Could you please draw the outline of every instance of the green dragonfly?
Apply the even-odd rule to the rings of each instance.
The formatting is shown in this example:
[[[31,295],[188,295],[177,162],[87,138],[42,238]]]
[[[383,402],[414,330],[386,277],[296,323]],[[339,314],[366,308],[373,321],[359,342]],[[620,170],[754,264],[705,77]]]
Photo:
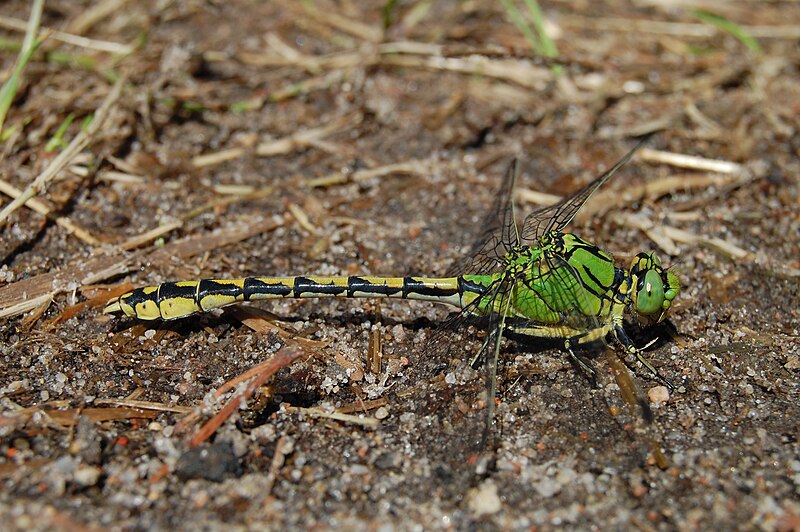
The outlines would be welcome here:
[[[677,274],[664,268],[658,257],[650,252],[637,253],[628,269],[616,267],[613,256],[587,240],[563,231],[590,196],[633,156],[640,143],[608,171],[571,196],[553,205],[533,211],[519,226],[516,221],[512,196],[517,173],[516,159],[510,166],[492,212],[484,225],[484,233],[468,255],[441,278],[360,276],[338,277],[305,276],[188,280],[138,288],[110,301],[103,312],[118,313],[142,320],[174,320],[244,301],[280,298],[311,298],[334,297],[361,298],[396,298],[440,302],[460,309],[458,319],[479,318],[487,328],[486,340],[475,359],[487,361],[486,367],[495,368],[503,337],[562,339],[564,347],[574,362],[591,376],[595,374],[589,363],[574,353],[575,347],[613,337],[662,382],[671,386],[646,359],[623,329],[623,317],[628,308],[646,323],[661,323],[681,289]],[[494,397],[495,375],[489,375],[492,387],[489,397]]]

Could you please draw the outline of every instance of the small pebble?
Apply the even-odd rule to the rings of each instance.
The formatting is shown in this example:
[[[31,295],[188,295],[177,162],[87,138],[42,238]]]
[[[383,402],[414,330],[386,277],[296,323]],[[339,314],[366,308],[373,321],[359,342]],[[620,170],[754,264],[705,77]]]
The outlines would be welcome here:
[[[637,483],[632,487],[631,492],[635,498],[639,499],[646,495],[648,491],[647,487],[643,484]]]
[[[389,411],[384,407],[379,407],[375,412],[374,417],[379,420],[381,420],[386,419],[389,415]]]
[[[667,402],[670,396],[668,388],[665,386],[656,386],[648,390],[648,399],[652,404],[659,405]]]
[[[96,484],[100,478],[101,470],[99,467],[81,465],[77,468],[74,474],[74,481],[78,484],[84,487],[92,486]]]
[[[227,478],[239,478],[244,472],[230,442],[220,442],[207,446],[192,448],[182,454],[178,460],[175,470],[178,477],[184,481],[195,478],[199,478],[216,482],[220,482]]]
[[[557,482],[549,477],[543,477],[542,479],[535,483],[533,487],[542,497],[548,498],[560,492],[563,486]]]
[[[494,514],[500,511],[502,507],[502,503],[497,492],[497,487],[494,482],[490,480],[486,480],[480,484],[477,488],[470,490],[468,497],[469,497],[468,505],[473,515],[477,517]]]

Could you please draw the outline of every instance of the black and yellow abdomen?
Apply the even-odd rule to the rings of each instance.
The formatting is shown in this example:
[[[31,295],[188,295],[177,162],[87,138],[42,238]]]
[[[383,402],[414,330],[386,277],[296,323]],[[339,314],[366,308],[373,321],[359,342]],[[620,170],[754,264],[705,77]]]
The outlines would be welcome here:
[[[104,313],[122,312],[127,316],[145,320],[163,319],[168,320],[177,319],[244,301],[281,298],[312,298],[331,297],[364,298],[387,297],[441,302],[461,308],[479,296],[483,287],[465,280],[461,277],[441,278],[354,276],[347,277],[250,277],[230,280],[214,279],[173,282],[139,288],[109,302]]]

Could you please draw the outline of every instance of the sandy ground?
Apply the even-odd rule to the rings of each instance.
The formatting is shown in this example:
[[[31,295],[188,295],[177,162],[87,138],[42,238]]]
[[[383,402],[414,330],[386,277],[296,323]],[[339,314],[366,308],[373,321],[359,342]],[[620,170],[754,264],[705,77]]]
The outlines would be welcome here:
[[[757,51],[682,3],[544,1],[544,12],[563,64],[540,59],[497,1],[404,1],[396,2],[286,2],[47,2],[41,26],[54,29],[27,66],[4,126],[0,156],[3,183],[24,190],[83,130],[88,137],[41,194],[39,208],[15,209],[0,230],[0,513],[7,527],[22,529],[289,527],[415,528],[800,529],[800,357],[798,176],[800,172],[800,5],[791,1],[714,3],[720,20],[737,22],[761,47]],[[130,288],[170,280],[257,275],[443,275],[476,238],[511,158],[520,158],[518,211],[523,215],[575,190],[606,169],[649,132],[651,142],[589,203],[569,229],[613,252],[622,266],[639,250],[654,250],[682,277],[683,289],[666,324],[650,329],[627,324],[639,346],[656,339],[646,356],[680,389],[668,394],[629,356],[632,381],[614,375],[623,367],[613,346],[587,352],[599,375],[595,388],[552,343],[505,343],[501,354],[494,424],[484,439],[487,398],[483,374],[467,364],[482,342],[480,328],[442,329],[448,310],[421,302],[290,300],[233,308],[181,321],[142,323],[101,314],[106,299]],[[30,2],[4,2],[0,24],[0,79],[11,74],[29,12]],[[654,420],[649,424],[620,391],[633,382],[649,398]],[[93,112],[99,129],[83,124]]]

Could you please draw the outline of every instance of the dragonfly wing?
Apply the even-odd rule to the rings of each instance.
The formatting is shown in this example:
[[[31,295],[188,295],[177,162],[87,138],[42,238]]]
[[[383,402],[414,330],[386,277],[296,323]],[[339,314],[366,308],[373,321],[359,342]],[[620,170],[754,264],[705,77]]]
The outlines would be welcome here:
[[[513,194],[518,168],[518,162],[515,158],[509,166],[500,189],[496,195],[493,207],[489,214],[483,221],[480,237],[475,241],[467,255],[453,264],[444,275],[449,276],[468,274],[485,274],[493,272],[502,264],[502,259],[512,247],[518,245],[520,240],[517,226],[514,215]]]
[[[489,448],[492,441],[494,423],[495,401],[497,394],[497,374],[500,354],[507,318],[509,316],[514,280],[511,275],[506,275],[499,284],[492,305],[495,311],[490,314],[489,335],[482,351],[478,356],[483,358],[485,379],[486,399],[486,419],[480,445],[482,450]]]
[[[562,200],[554,205],[538,209],[527,216],[522,225],[521,240],[523,244],[535,244],[546,234],[563,230],[569,224],[580,209],[596,190],[601,186],[623,166],[628,162],[642,145],[648,141],[649,136],[642,140],[609,170],[591,182],[571,196]]]
[[[449,319],[432,333],[430,339],[416,357],[433,380],[429,386],[420,390],[433,389],[434,393],[424,393],[415,414],[423,416],[430,429],[420,436],[421,447],[430,450],[429,459],[440,471],[453,478],[462,478],[465,483],[475,479],[475,458],[482,459],[491,449],[492,424],[496,361],[503,336],[503,308],[509,306],[512,281],[508,275],[493,282],[483,294]],[[474,335],[467,330],[471,324],[487,332],[479,349],[475,344]],[[467,365],[472,360],[471,368]]]

